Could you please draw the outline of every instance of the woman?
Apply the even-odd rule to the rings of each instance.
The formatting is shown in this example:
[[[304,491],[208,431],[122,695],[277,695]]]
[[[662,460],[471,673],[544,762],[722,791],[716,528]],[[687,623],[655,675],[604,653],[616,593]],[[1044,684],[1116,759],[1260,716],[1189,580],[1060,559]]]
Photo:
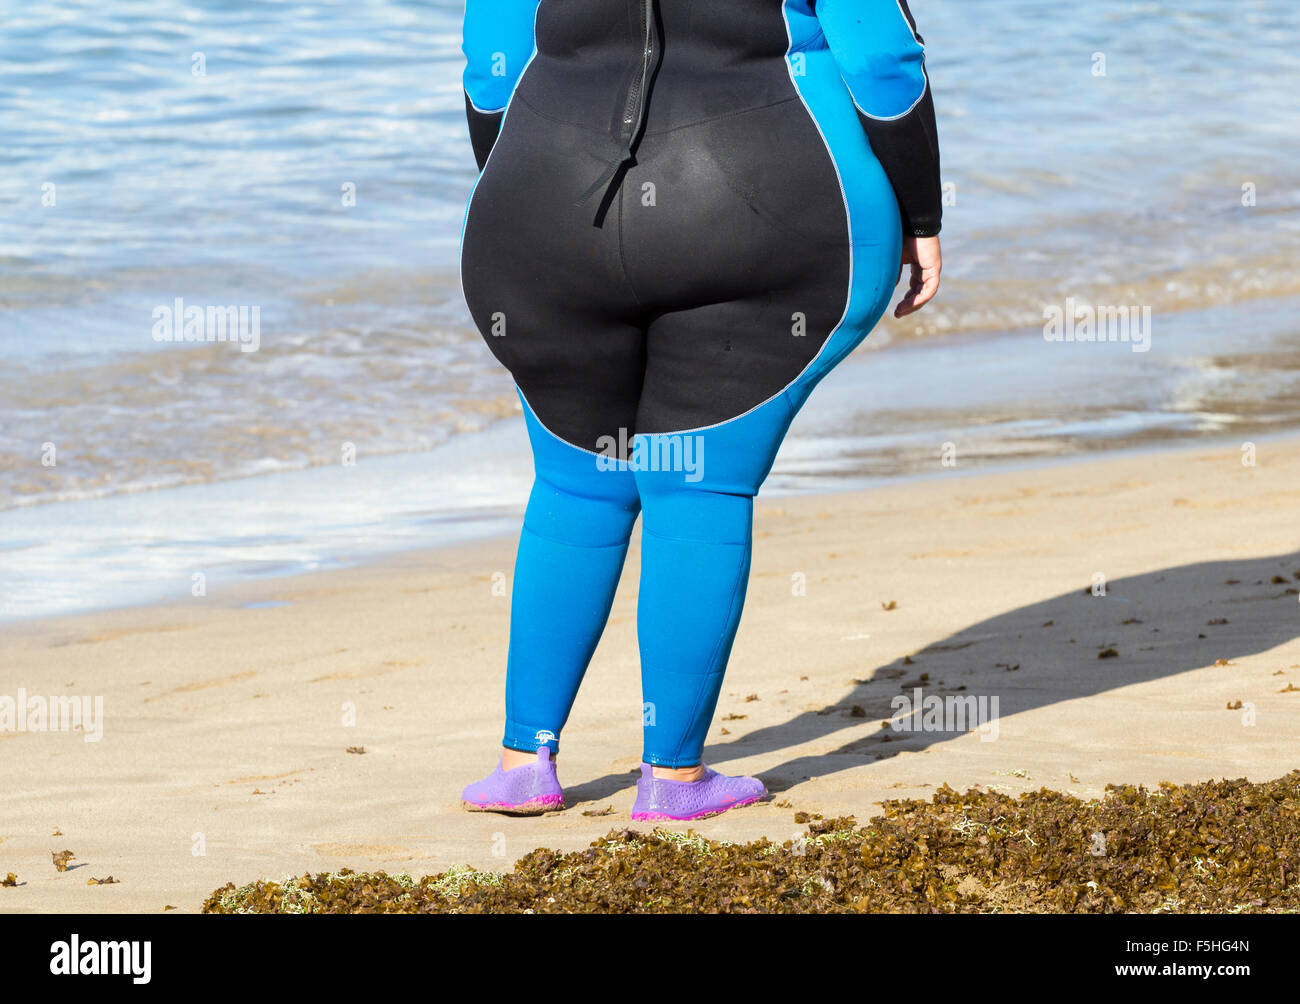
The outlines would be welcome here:
[[[466,113],[481,174],[469,201],[462,237],[461,278],[469,309],[492,351],[515,378],[534,454],[536,478],[527,509],[514,572],[503,750],[496,770],[461,796],[466,808],[526,814],[564,808],[554,762],[559,736],[608,615],[634,521],[643,515],[638,627],[646,727],[633,819],[695,819],[758,801],[767,795],[757,778],[721,776],[702,765],[702,750],[741,613],[750,565],[752,503],[793,417],[819,380],[865,338],[884,311],[905,265],[912,281],[894,314],[910,314],[934,296],[939,280],[940,159],[921,40],[903,0],[468,0],[464,28]]]

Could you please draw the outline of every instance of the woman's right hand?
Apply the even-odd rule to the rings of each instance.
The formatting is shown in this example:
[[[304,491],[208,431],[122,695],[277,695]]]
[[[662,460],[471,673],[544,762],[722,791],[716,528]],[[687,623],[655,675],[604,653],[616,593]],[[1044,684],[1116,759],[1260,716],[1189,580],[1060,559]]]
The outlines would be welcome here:
[[[918,310],[931,300],[938,291],[942,261],[939,237],[915,237],[904,234],[899,274],[900,281],[904,271],[910,265],[910,281],[908,291],[896,306],[893,316],[900,318]]]

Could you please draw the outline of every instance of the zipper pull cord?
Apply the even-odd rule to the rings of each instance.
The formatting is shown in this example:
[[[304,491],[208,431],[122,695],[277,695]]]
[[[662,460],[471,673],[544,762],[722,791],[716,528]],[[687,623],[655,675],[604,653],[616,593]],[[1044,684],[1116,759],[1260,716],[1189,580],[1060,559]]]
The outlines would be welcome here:
[[[632,94],[632,88],[637,87],[636,116],[632,121],[625,117],[623,125],[631,126],[624,150],[608,164],[602,174],[584,192],[574,204],[577,208],[585,205],[596,192],[605,189],[598,207],[594,225],[600,225],[609,188],[623,166],[633,160],[643,121],[647,98],[646,92],[651,74],[651,58],[654,54],[653,37],[655,22],[655,0],[640,0],[644,25],[642,44],[641,78],[638,86],[634,79],[623,99],[625,109]]]
[[[630,143],[628,148],[618,157],[611,161],[599,177],[584,192],[574,204],[577,208],[585,205],[592,195],[612,181],[613,177],[632,156],[632,148]]]

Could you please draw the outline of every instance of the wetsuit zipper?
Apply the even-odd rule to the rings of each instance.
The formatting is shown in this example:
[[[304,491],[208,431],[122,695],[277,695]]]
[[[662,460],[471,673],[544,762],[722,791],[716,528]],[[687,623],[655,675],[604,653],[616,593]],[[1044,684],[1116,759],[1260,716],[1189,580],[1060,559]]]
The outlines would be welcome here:
[[[638,82],[635,78],[629,88],[624,108],[622,136],[628,140],[628,153],[632,152],[632,140],[639,128],[644,112],[644,104],[643,97],[647,83],[654,51],[652,34],[653,20],[653,0],[640,0],[640,10],[642,46],[641,76]]]
[[[622,167],[634,157],[647,106],[647,91],[656,53],[654,39],[656,0],[636,0],[639,6],[641,42],[640,69],[639,79],[634,75],[623,101],[623,110],[615,138],[623,141],[624,146],[618,157],[611,161],[599,178],[584,192],[575,205],[582,206],[598,191],[603,190],[598,206],[596,221],[599,225],[601,214],[600,204],[605,203],[605,195]]]

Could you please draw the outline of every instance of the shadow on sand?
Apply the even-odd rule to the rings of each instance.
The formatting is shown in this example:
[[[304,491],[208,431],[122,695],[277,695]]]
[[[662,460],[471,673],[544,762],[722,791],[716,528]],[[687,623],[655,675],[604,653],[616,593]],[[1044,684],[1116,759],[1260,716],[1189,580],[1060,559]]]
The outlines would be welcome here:
[[[895,714],[890,699],[920,687],[924,695],[996,698],[999,719],[1057,702],[1081,698],[1270,650],[1300,636],[1300,551],[1270,557],[1197,563],[1110,581],[1101,596],[1084,587],[987,619],[931,644],[902,661],[875,667],[834,703],[722,743],[705,746],[706,763],[780,752],[854,728],[854,737],[829,752],[793,757],[761,772],[768,789],[776,793],[811,777],[821,777],[956,738],[962,731],[899,731],[879,724]],[[630,786],[630,774],[611,774],[566,788],[574,801],[601,800]],[[878,723],[872,732],[862,735],[864,719]]]

